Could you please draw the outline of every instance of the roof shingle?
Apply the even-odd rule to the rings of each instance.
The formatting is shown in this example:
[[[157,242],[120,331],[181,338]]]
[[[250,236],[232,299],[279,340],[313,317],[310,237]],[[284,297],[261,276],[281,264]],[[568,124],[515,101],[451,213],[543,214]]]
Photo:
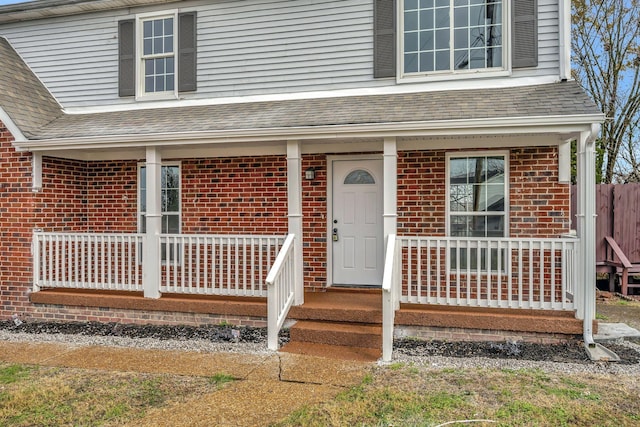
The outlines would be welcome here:
[[[0,37],[0,86],[0,105],[11,118],[26,137],[33,137],[46,125],[63,114],[61,107],[48,90],[26,64],[5,38]]]

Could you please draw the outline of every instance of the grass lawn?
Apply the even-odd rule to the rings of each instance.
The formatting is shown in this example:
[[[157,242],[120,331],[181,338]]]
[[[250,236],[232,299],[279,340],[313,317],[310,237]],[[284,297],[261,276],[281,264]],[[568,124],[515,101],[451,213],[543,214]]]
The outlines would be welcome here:
[[[344,390],[333,399],[317,406],[306,406],[292,413],[276,426],[414,426],[461,425],[495,426],[640,426],[640,382],[632,376],[560,374],[550,374],[537,370],[464,369],[434,369],[396,363],[389,366],[371,368],[361,384]],[[208,377],[113,372],[82,369],[0,364],[0,426],[58,426],[62,425],[105,426],[138,425],[148,412],[164,407],[179,405],[217,393],[233,392],[225,387],[234,379],[222,373]],[[207,420],[199,419],[197,413],[193,413],[191,419],[196,425],[207,425]],[[267,399],[256,403],[256,410],[269,408]],[[237,425],[242,425],[243,414],[237,413]]]
[[[45,426],[78,425],[85,426],[135,424],[135,420],[142,418],[149,409],[175,402],[185,401],[189,398],[217,390],[232,379],[224,374],[220,374],[207,378],[157,374],[125,373],[77,369],[0,364],[0,426]]]
[[[510,426],[636,426],[640,424],[640,385],[635,378],[614,378],[610,376],[548,374],[538,370],[496,370],[490,369],[434,370],[396,364],[385,368],[379,368],[360,385],[342,393],[334,400],[318,406],[306,407],[292,414],[277,426],[435,426],[439,425]]]

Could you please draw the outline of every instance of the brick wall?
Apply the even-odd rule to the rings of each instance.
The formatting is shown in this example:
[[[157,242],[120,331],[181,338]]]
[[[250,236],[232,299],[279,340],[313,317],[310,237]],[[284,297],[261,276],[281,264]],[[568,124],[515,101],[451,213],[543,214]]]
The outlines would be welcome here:
[[[570,185],[558,183],[558,155],[556,147],[536,147],[510,150],[509,163],[509,195],[510,237],[556,237],[570,230]],[[415,151],[413,152],[399,152],[398,160],[398,234],[445,236],[446,195],[445,188],[445,151]]]
[[[134,161],[120,162],[93,162],[86,162],[86,197],[84,202],[87,212],[87,232],[112,232],[133,233],[137,232],[137,178],[138,162]]]
[[[269,234],[286,235],[288,228],[286,158],[282,156],[263,156],[252,158],[191,159],[182,161],[182,232],[189,233],[232,234]]]
[[[33,227],[48,231],[137,232],[137,161],[90,162],[43,158],[43,192],[31,192],[31,157],[29,153],[17,153],[11,146],[12,136],[0,124],[0,225],[0,317],[19,312],[38,318],[58,318],[54,313],[59,307],[39,307],[36,311],[28,300],[31,283],[31,238]],[[216,159],[182,159],[182,227],[184,233],[239,234],[287,234],[286,160],[283,155]],[[510,235],[519,237],[538,236],[557,236],[569,229],[569,185],[557,183],[557,149],[541,147],[510,150]],[[400,152],[398,156],[398,234],[445,235],[445,150]],[[316,170],[315,180],[302,180],[303,201],[303,240],[305,283],[308,289],[318,290],[326,286],[327,217],[327,163],[325,154],[303,155],[302,170],[312,167]],[[153,319],[147,313],[132,314],[117,310],[100,311],[103,319],[141,321]],[[79,308],[61,314],[63,320],[89,318]]]

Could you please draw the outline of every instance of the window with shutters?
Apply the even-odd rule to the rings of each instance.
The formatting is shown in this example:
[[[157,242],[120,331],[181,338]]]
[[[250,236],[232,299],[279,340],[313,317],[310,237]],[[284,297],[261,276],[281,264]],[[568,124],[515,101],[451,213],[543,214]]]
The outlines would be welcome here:
[[[402,58],[401,62],[403,74],[463,73],[484,70],[500,71],[505,69],[505,47],[503,38],[505,18],[505,10],[502,0],[403,0],[402,5]]]
[[[168,99],[177,98],[179,92],[196,91],[196,12],[179,13],[175,11],[137,15],[135,19],[119,21],[119,96],[134,96],[138,99]]]

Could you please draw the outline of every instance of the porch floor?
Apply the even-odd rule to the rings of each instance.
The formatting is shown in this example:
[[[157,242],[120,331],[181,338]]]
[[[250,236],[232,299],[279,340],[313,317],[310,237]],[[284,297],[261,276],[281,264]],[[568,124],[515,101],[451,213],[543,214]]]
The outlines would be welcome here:
[[[396,325],[478,329],[524,332],[552,333],[572,335],[582,334],[582,322],[574,317],[574,313],[569,311],[503,309],[407,304],[402,304],[395,317]],[[71,289],[50,289],[32,293],[31,302],[38,304],[51,304],[65,306],[96,307],[135,310],[217,314],[267,318],[267,298],[164,294],[158,299],[144,298],[141,292],[102,291]],[[319,321],[377,325],[382,324],[382,295],[380,289],[331,288],[324,292],[305,292],[305,304],[291,308],[288,318],[300,321]],[[594,332],[598,324],[594,320]]]

